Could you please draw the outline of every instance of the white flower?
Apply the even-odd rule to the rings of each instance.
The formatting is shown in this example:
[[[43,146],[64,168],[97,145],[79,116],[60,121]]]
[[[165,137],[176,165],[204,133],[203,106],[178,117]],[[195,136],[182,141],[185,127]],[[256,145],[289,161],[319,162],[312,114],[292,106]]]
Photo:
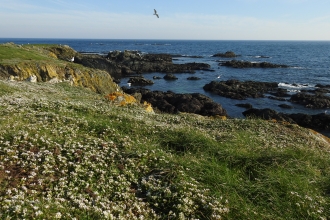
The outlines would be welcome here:
[[[38,216],[42,214],[43,214],[43,212],[39,210],[35,212],[35,215]]]
[[[60,219],[62,216],[63,215],[59,212],[57,212],[55,216],[56,219]]]

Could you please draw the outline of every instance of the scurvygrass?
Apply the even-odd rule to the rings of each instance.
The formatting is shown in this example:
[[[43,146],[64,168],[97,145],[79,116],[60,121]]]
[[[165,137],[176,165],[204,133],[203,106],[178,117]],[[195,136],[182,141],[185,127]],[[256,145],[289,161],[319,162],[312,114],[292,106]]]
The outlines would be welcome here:
[[[37,219],[211,219],[326,219],[329,215],[330,168],[329,144],[325,138],[315,132],[293,125],[286,125],[254,119],[237,119],[221,120],[187,114],[172,115],[147,113],[140,105],[117,106],[102,96],[83,88],[72,87],[65,83],[54,84],[38,83],[1,82],[0,87],[6,89],[0,97],[0,218],[5,219],[30,218]]]

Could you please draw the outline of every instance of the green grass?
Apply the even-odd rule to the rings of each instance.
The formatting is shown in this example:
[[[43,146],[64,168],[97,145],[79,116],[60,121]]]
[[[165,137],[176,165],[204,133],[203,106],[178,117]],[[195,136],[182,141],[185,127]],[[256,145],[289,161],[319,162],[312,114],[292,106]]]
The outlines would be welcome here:
[[[17,91],[16,89],[8,85],[7,84],[0,81],[0,96],[1,96],[13,93],[13,92]]]
[[[0,218],[51,219],[57,218],[98,219],[184,219],[195,219],[309,219],[326,219],[330,214],[330,160],[328,139],[310,130],[293,125],[288,125],[254,119],[241,119],[217,120],[186,114],[173,115],[147,113],[141,106],[130,106],[118,107],[89,90],[62,83],[53,85],[44,83],[38,84],[0,81]]]
[[[51,59],[47,55],[43,55],[39,52],[42,50],[40,47],[35,47],[35,48],[31,46],[27,47],[15,45],[7,44],[0,44],[0,60],[2,64],[6,64],[9,62],[30,61],[32,60],[36,61],[45,60],[49,60]]]

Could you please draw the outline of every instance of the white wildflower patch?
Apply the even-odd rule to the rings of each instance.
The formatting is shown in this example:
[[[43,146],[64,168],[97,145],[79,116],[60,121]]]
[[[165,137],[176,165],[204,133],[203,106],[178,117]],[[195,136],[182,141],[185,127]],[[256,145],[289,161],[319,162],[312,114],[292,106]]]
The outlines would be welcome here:
[[[1,186],[0,191],[0,218],[27,219],[144,219],[184,218],[197,219],[207,215],[211,219],[219,219],[228,213],[228,204],[211,195],[207,189],[201,189],[198,182],[185,175],[183,167],[172,167],[168,160],[170,156],[158,156],[167,154],[161,150],[150,150],[138,147],[146,143],[143,138],[136,140],[131,138],[129,133],[123,134],[114,129],[110,126],[104,125],[99,129],[97,121],[87,120],[80,115],[88,113],[109,115],[108,123],[120,123],[126,120],[124,116],[110,117],[113,106],[101,107],[109,103],[103,102],[101,106],[98,101],[80,102],[71,102],[64,99],[48,100],[37,96],[25,97],[20,93],[21,99],[14,99],[15,95],[1,96],[0,108],[1,112],[0,147]],[[55,95],[57,91],[52,89],[55,85],[42,86],[37,83],[28,88],[36,92],[40,89]],[[128,112],[129,117],[133,117],[129,108],[120,110]]]

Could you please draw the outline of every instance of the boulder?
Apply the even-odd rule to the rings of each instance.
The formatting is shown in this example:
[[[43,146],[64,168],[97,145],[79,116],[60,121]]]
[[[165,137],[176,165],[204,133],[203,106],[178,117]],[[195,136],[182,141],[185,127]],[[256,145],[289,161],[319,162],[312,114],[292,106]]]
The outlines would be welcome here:
[[[163,78],[167,80],[177,80],[178,78],[174,75],[170,73],[166,74]]]
[[[147,79],[142,76],[137,76],[139,77],[130,77],[130,80],[129,78],[128,83],[131,83],[133,85],[151,85],[155,83],[151,80]]]

